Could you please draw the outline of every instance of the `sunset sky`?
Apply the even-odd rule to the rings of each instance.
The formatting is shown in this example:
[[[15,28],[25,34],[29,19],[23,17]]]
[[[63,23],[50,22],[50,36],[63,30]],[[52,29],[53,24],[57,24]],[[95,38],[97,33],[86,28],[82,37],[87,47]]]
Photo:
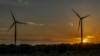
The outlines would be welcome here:
[[[12,9],[13,12],[15,16],[17,21],[19,21],[27,23],[27,25],[22,25],[18,24],[18,32],[17,36],[18,36],[17,40],[18,42],[16,43],[25,44],[47,44],[70,43],[79,43],[80,41],[80,34],[78,30],[78,24],[79,18],[73,13],[72,9],[73,9],[78,12],[81,17],[85,16],[89,14],[90,16],[86,18],[83,20],[84,32],[84,38],[86,42],[91,43],[100,43],[100,0],[0,0],[0,44],[13,43],[14,41],[14,26],[8,33],[7,31],[9,27],[10,27],[13,22],[13,18],[12,18],[9,10]]]

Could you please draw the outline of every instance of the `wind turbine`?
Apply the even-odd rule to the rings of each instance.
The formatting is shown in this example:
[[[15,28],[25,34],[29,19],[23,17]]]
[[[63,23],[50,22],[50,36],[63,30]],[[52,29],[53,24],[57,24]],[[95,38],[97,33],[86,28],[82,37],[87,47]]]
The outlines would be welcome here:
[[[83,35],[83,19],[84,19],[89,16],[91,15],[87,15],[83,17],[81,17],[73,8],[72,10],[80,20],[79,19],[78,31],[80,29],[81,34],[80,32],[81,42],[82,46],[83,44],[83,38],[84,40]]]
[[[13,26],[14,28],[14,43],[16,46],[17,34],[17,24],[27,24],[22,22],[17,21],[11,9],[10,11],[11,15],[14,21],[10,27],[7,32],[9,32]]]

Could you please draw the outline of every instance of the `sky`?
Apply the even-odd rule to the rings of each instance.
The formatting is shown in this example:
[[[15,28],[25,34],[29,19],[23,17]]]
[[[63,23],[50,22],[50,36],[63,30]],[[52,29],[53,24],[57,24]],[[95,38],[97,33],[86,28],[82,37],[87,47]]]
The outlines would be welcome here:
[[[83,22],[84,40],[85,41],[89,43],[100,43],[100,25],[99,27],[100,21],[100,10],[100,0],[0,0],[0,44],[10,44],[14,42],[14,26],[8,33],[7,31],[13,22],[13,19],[10,13],[10,8],[13,11],[14,15],[16,18],[16,20],[22,22],[27,23],[27,25],[18,24],[17,31],[17,43],[20,44],[51,44],[68,43],[72,44],[75,43],[79,43],[80,41],[80,31],[78,31],[78,26],[79,18],[73,13],[72,9],[74,9],[81,17],[85,16],[89,14],[90,16],[84,19]]]

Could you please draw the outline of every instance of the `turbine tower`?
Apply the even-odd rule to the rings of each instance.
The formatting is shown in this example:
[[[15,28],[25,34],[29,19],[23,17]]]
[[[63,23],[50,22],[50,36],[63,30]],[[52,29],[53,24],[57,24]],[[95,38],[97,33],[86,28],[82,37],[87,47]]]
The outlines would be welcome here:
[[[78,31],[80,28],[80,31],[81,43],[83,46],[83,38],[84,40],[83,35],[83,19],[84,19],[89,16],[91,15],[87,15],[83,17],[81,17],[73,8],[72,10],[76,15],[79,19]]]
[[[14,27],[14,43],[16,46],[17,34],[17,24],[27,24],[22,22],[17,21],[11,9],[10,11],[11,15],[14,21],[10,27],[7,32],[11,30],[12,27]]]

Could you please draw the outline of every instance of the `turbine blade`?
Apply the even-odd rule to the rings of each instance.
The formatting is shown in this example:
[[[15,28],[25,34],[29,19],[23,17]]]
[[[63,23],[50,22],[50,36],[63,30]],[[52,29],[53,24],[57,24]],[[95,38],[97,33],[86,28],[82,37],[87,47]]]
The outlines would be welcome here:
[[[78,31],[79,31],[81,23],[81,20],[79,20]]]
[[[16,21],[15,18],[14,14],[13,13],[11,9],[10,11],[11,15],[14,21]]]
[[[26,24],[28,23],[19,22],[17,21],[18,24]]]
[[[10,27],[7,32],[9,32],[9,30],[13,27],[15,23],[13,23]]]
[[[82,17],[83,20],[85,18],[91,15],[87,15],[87,16]]]
[[[79,14],[73,9],[71,10],[80,18],[81,18]]]

